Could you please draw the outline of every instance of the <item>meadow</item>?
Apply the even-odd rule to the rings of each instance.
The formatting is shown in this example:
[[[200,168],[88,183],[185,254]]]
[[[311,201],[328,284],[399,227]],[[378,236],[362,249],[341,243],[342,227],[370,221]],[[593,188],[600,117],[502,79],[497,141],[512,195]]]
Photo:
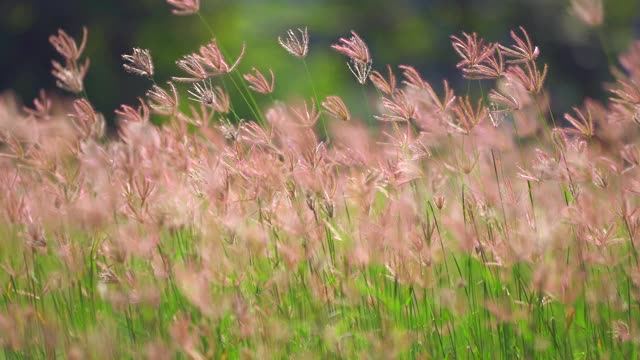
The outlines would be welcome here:
[[[553,92],[544,82],[555,71],[542,61],[545,55],[525,28],[507,29],[509,43],[490,42],[475,33],[453,34],[450,39],[466,89],[453,89],[446,80],[429,84],[414,67],[375,65],[366,41],[357,31],[336,36],[333,55],[345,57],[345,70],[362,89],[365,118],[360,118],[342,94],[319,93],[305,59],[313,56],[313,29],[293,28],[274,40],[305,69],[308,92],[286,102],[272,95],[284,73],[273,73],[266,64],[242,62],[250,48],[242,44],[223,49],[200,10],[199,0],[167,0],[175,15],[190,18],[211,32],[211,41],[176,61],[175,78],[156,79],[152,50],[135,48],[122,56],[123,70],[147,80],[149,90],[135,103],[117,108],[117,128],[111,131],[90,100],[100,93],[87,94],[83,79],[91,67],[84,51],[92,29],[62,29],[48,39],[60,57],[52,60],[52,75],[68,96],[60,97],[45,92],[25,107],[7,92],[0,97],[0,359],[95,359],[376,358],[465,359],[633,359],[639,357],[640,331],[640,179],[640,40],[611,60],[613,82],[604,85],[610,97],[605,103],[588,98],[563,115],[552,113]],[[569,11],[594,32],[607,20],[599,0],[572,0]],[[238,115],[238,107],[248,108],[251,119]]]

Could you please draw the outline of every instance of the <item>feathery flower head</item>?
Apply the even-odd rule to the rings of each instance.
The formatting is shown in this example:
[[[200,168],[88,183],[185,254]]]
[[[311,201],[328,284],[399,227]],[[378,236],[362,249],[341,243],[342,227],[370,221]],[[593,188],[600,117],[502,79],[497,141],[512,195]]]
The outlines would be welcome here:
[[[335,44],[330,47],[355,61],[358,61],[364,63],[368,63],[372,62],[372,61],[368,47],[364,41],[359,37],[355,31],[351,31],[352,36],[348,39],[346,38],[339,38],[339,44]]]
[[[372,67],[372,63],[370,62],[366,63],[351,59],[347,64],[349,68],[352,73],[356,78],[361,85],[364,85],[369,77]]]
[[[489,98],[491,99],[493,103],[499,104],[507,107],[511,111],[520,109],[520,104],[518,100],[514,97],[510,95],[506,95],[497,91],[494,89],[492,89],[489,94]]]
[[[228,114],[230,105],[229,96],[219,87],[213,87],[210,82],[203,81],[199,83],[194,84],[193,89],[187,92],[191,95],[190,99],[210,107],[219,112]]]
[[[73,102],[74,113],[72,116],[74,120],[73,124],[80,133],[83,138],[96,137],[100,137],[104,135],[105,125],[104,117],[100,114],[96,112],[92,105],[85,99],[78,99]]]
[[[286,38],[279,36],[278,39],[279,44],[288,52],[294,56],[301,58],[305,58],[308,53],[309,37],[307,28],[302,29],[300,28],[296,29],[299,35],[292,29],[287,30],[286,34]]]
[[[564,116],[567,121],[574,127],[574,129],[570,129],[569,132],[576,133],[588,139],[594,136],[594,125],[591,113],[588,107],[586,110],[586,114],[577,107],[573,107],[574,112],[576,113],[577,117],[575,117],[567,113]]]
[[[172,82],[167,82],[170,88],[171,94],[158,85],[154,85],[146,94],[149,99],[149,107],[157,113],[166,115],[173,114],[177,111],[178,103],[179,103],[178,96],[176,89]]]
[[[217,41],[214,37],[209,44],[200,47],[199,51],[199,55],[194,55],[199,59],[200,63],[214,71],[215,74],[224,74],[233,71],[239,63],[244,55],[247,46],[243,43],[241,51],[234,63],[230,66],[225,59],[222,52],[217,43]]]
[[[148,49],[133,48],[133,52],[131,55],[125,54],[122,55],[122,59],[126,62],[129,62],[123,64],[124,69],[129,72],[138,75],[142,76],[151,77],[154,75],[154,68],[151,55]]]
[[[390,95],[395,92],[396,88],[396,78],[394,74],[390,65],[387,65],[387,68],[389,76],[389,80],[387,81],[382,74],[377,71],[373,71],[369,78],[374,85],[382,92],[388,95]]]
[[[352,36],[348,39],[344,38],[339,38],[339,43],[331,46],[333,49],[346,56],[351,60],[348,63],[349,68],[360,84],[365,84],[371,71],[372,61],[368,47],[364,41],[359,37],[355,31],[351,31]]]
[[[115,110],[115,114],[120,116],[121,120],[127,122],[145,123],[149,121],[149,109],[142,99],[138,98],[141,105],[137,108],[127,105],[121,105],[121,109]]]
[[[49,37],[49,41],[59,54],[63,56],[68,62],[74,62],[78,61],[82,54],[85,48],[87,40],[88,35],[88,31],[86,27],[83,27],[83,35],[82,40],[80,46],[77,46],[75,40],[71,37],[63,30],[59,29],[57,35],[52,35]]]
[[[85,60],[84,64],[80,64],[79,60],[85,48],[88,34],[87,29],[83,27],[83,38],[79,47],[74,40],[63,30],[58,30],[58,35],[54,35],[50,36],[49,40],[52,45],[65,59],[65,66],[56,61],[52,61],[53,70],[52,75],[57,79],[56,84],[58,87],[76,94],[81,93],[84,89],[83,81],[89,67],[89,59]]]
[[[86,59],[84,64],[75,66],[62,66],[58,61],[52,61],[53,71],[52,69],[52,74],[56,79],[56,85],[62,89],[77,94],[81,93],[84,89],[84,78],[88,70],[90,63],[89,59]]]
[[[336,119],[345,121],[349,121],[351,117],[349,111],[344,103],[340,97],[336,96],[328,96],[322,104],[323,108],[326,110],[327,114]]]
[[[199,81],[204,80],[215,74],[207,71],[202,64],[195,55],[191,54],[185,56],[181,59],[176,61],[177,66],[182,70],[192,76],[191,78],[173,77],[174,80],[179,81]]]
[[[503,59],[502,54],[498,46],[492,43],[485,44],[483,39],[479,39],[476,33],[470,35],[463,32],[464,40],[456,36],[451,36],[453,48],[462,59],[456,66],[463,70],[463,76],[468,79],[474,80],[491,79],[497,79],[502,75],[503,69]]]
[[[585,24],[590,27],[597,27],[603,24],[604,18],[604,11],[603,4],[602,0],[571,0],[571,13],[575,16],[581,21]]]
[[[265,94],[269,94],[274,91],[275,81],[273,70],[269,69],[269,72],[271,76],[271,81],[268,81],[264,75],[254,67],[252,69],[255,74],[244,74],[243,76],[245,80],[249,83],[249,89],[259,93]]]
[[[506,77],[509,82],[514,82],[522,87],[531,93],[538,93],[542,90],[548,71],[548,67],[546,63],[541,73],[535,62],[527,62],[524,67],[518,66],[510,66],[507,70],[505,74]]]
[[[456,115],[455,120],[449,121],[449,125],[455,130],[468,136],[476,126],[483,122],[488,115],[488,111],[482,102],[482,99],[478,99],[477,108],[474,109],[468,96],[464,98],[459,98],[457,103],[453,110]]]
[[[178,15],[190,15],[198,13],[200,9],[200,0],[167,0],[167,3],[175,8],[172,11],[173,14]]]
[[[300,121],[302,125],[308,127],[312,127],[316,123],[320,116],[320,111],[316,109],[316,104],[314,99],[311,99],[311,106],[308,105],[306,101],[304,101],[304,109],[298,108],[291,108],[291,110],[296,116]]]
[[[390,98],[383,98],[382,103],[387,113],[381,116],[375,116],[375,118],[381,121],[399,121],[408,122],[415,116],[416,110],[416,106],[408,100],[403,90],[401,90],[393,94],[392,94]]]
[[[185,56],[176,62],[179,68],[188,73],[191,77],[184,78],[180,77],[174,77],[173,80],[190,82],[206,80],[210,77],[230,73],[236,68],[243,56],[247,47],[243,43],[241,52],[235,62],[230,66],[225,59],[222,52],[217,43],[215,37],[210,43],[199,48],[199,53],[193,53]]]
[[[524,39],[518,36],[514,30],[510,32],[512,39],[517,43],[511,47],[506,47],[502,45],[499,45],[500,50],[504,53],[504,55],[513,59],[506,62],[513,63],[534,62],[539,55],[540,51],[538,47],[533,45],[528,34],[524,28],[521,26],[519,27],[524,37]]]
[[[471,68],[483,62],[493,54],[496,46],[491,43],[485,45],[483,38],[478,39],[478,35],[475,32],[470,35],[463,32],[462,34],[465,39],[464,42],[461,38],[454,35],[451,36],[452,42],[452,46],[456,52],[463,59],[455,65],[458,68]]]
[[[212,87],[209,83],[203,81],[203,82],[199,83],[195,83],[192,90],[187,91],[193,97],[190,97],[191,100],[196,101],[202,104],[210,106],[214,104],[216,99],[215,98],[215,94]]]

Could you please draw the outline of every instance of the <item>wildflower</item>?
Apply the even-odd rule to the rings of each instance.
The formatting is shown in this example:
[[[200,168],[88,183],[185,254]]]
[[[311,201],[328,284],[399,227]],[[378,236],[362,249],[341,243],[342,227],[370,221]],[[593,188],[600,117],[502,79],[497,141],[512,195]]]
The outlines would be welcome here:
[[[214,74],[225,74],[234,70],[241,60],[244,55],[246,48],[245,44],[243,43],[241,51],[236,60],[231,66],[225,60],[221,50],[218,45],[215,38],[208,44],[199,48],[199,55],[195,55],[201,64],[213,70]]]
[[[340,120],[346,121],[350,121],[350,114],[346,106],[340,97],[336,96],[328,96],[322,104],[328,115]]]
[[[493,54],[496,46],[490,43],[485,45],[483,39],[478,39],[477,35],[475,32],[470,35],[464,32],[461,34],[465,37],[465,41],[458,37],[453,35],[451,36],[452,42],[452,46],[454,49],[463,60],[456,64],[456,68],[472,68],[483,62]]]
[[[368,78],[372,68],[372,62],[366,63],[354,60],[350,60],[347,64],[349,68],[352,73],[356,78],[361,85],[365,85],[367,78]]]
[[[492,54],[481,62],[471,67],[463,68],[463,77],[469,79],[474,80],[493,79],[497,79],[501,77],[504,71],[503,59],[501,50],[496,46]]]
[[[153,85],[152,89],[148,91],[146,95],[150,99],[149,106],[156,112],[160,114],[173,114],[177,111],[178,103],[178,97],[177,92],[175,87],[172,82],[167,82],[171,90],[171,94],[159,86],[157,85]]]
[[[292,29],[287,30],[286,35],[286,40],[279,36],[278,39],[279,44],[288,52],[294,56],[301,58],[305,58],[308,53],[309,37],[307,28],[305,26],[304,30],[300,28],[296,29],[300,36],[296,35],[296,32]]]
[[[577,118],[567,113],[564,115],[565,119],[575,128],[570,130],[570,132],[577,133],[587,138],[591,138],[594,134],[594,126],[591,114],[588,108],[586,116],[581,110],[576,107],[572,107],[577,116]]]
[[[499,44],[499,48],[505,53],[503,54],[509,57],[514,59],[507,62],[513,63],[534,62],[539,55],[539,49],[537,46],[533,46],[529,37],[525,29],[521,25],[520,29],[524,36],[524,40],[517,35],[512,29],[511,34],[512,39],[517,43],[513,46],[511,48],[500,45]]]
[[[483,39],[478,39],[478,34],[474,33],[470,35],[466,33],[462,33],[465,39],[464,41],[460,38],[456,36],[451,36],[453,48],[463,60],[456,64],[457,69],[462,69],[465,78],[473,80],[492,79],[498,79],[503,73],[502,53],[496,44],[485,44]]]
[[[100,137],[104,135],[105,125],[104,119],[102,115],[96,112],[92,105],[85,99],[78,99],[73,102],[74,113],[72,116],[74,120],[74,124],[76,128],[80,133],[83,138],[88,138],[93,136]]]
[[[431,157],[432,155],[431,151],[423,141],[419,138],[414,141],[407,146],[412,155],[410,159],[416,161]]]
[[[219,87],[213,87],[210,82],[203,82],[194,84],[193,89],[187,92],[191,95],[190,99],[210,107],[219,112],[224,113],[228,113],[230,106],[230,101],[228,95]]]
[[[85,48],[88,35],[88,31],[86,27],[83,27],[83,35],[81,43],[79,47],[77,45],[74,39],[67,34],[64,30],[60,29],[58,31],[58,35],[52,35],[49,37],[49,41],[56,50],[61,55],[69,62],[77,62],[81,56]]]
[[[359,83],[364,85],[371,71],[372,61],[367,44],[353,31],[351,31],[352,37],[348,39],[340,38],[340,43],[332,45],[331,47],[349,58],[350,60],[347,64]]]
[[[330,47],[339,52],[353,60],[364,63],[368,63],[372,62],[368,47],[364,41],[353,31],[351,31],[352,37],[348,39],[343,38],[339,38],[340,44],[335,44]]]
[[[193,77],[191,78],[173,77],[174,80],[181,81],[197,81],[204,80],[208,78],[214,74],[207,71],[198,59],[198,58],[191,54],[190,55],[186,55],[181,59],[175,62],[178,67]]]
[[[179,15],[190,15],[198,13],[200,9],[200,0],[167,0],[167,3],[172,6],[176,8],[172,10],[172,14]]]
[[[177,81],[182,81],[191,82],[205,80],[212,76],[222,75],[231,72],[236,68],[244,54],[246,48],[244,43],[240,54],[233,65],[229,66],[224,57],[221,50],[217,44],[215,37],[208,45],[201,46],[198,53],[186,55],[181,59],[175,62],[179,68],[188,73],[192,77],[174,77],[173,79]]]
[[[542,73],[534,62],[529,62],[525,64],[524,68],[519,66],[512,66],[507,69],[506,76],[509,81],[514,81],[530,93],[538,93],[542,90],[548,71],[548,67],[545,63]]]
[[[145,49],[133,48],[133,54],[129,55],[126,54],[122,55],[123,60],[129,63],[122,64],[125,70],[131,73],[142,76],[151,77],[154,75],[154,68],[150,52],[149,50]]]
[[[52,61],[53,70],[52,74],[56,79],[56,85],[61,88],[76,94],[81,93],[84,89],[83,81],[89,67],[89,59],[85,60],[84,64],[80,64],[79,60],[85,48],[88,34],[87,29],[83,27],[83,37],[80,46],[77,46],[76,41],[62,30],[58,30],[58,35],[54,35],[50,36],[49,40],[52,45],[65,59],[65,67],[56,61]]]
[[[399,68],[404,71],[403,75],[406,80],[402,82],[417,89],[425,89],[425,81],[421,77],[421,76],[416,69],[410,66],[404,65],[400,65]]]
[[[473,68],[463,69],[463,76],[468,79],[474,80],[493,79],[497,79],[501,77],[504,71],[502,55],[499,49],[496,49],[497,57],[494,55],[489,58],[485,64],[481,64],[474,67]]]
[[[58,61],[52,61],[53,71],[52,69],[52,74],[56,79],[56,85],[62,89],[77,94],[81,93],[84,89],[84,78],[88,70],[90,62],[88,58],[84,64],[78,67],[72,66],[63,67]]]
[[[489,94],[489,98],[495,103],[501,104],[513,111],[520,109],[520,105],[517,99],[510,95],[505,95],[495,90],[491,90]]]
[[[416,109],[415,105],[410,102],[403,91],[400,91],[392,95],[391,99],[383,98],[383,106],[389,113],[382,116],[376,116],[376,119],[383,121],[403,121],[407,122],[411,120],[415,115]]]
[[[243,78],[244,77],[247,82],[249,82],[249,88],[254,91],[259,93],[266,94],[271,94],[274,90],[275,80],[273,72],[271,69],[269,70],[271,77],[271,81],[268,81],[263,74],[254,67],[252,70],[256,74],[244,74]]]
[[[604,13],[603,4],[602,0],[571,0],[571,13],[575,16],[581,21],[588,26],[593,27],[597,27],[603,24],[604,18]]]
[[[374,71],[369,78],[374,85],[382,92],[388,95],[390,95],[395,92],[396,88],[396,79],[394,75],[390,65],[387,65],[387,68],[389,76],[388,82],[378,71]]]
[[[292,111],[304,126],[311,127],[316,123],[320,116],[320,111],[316,111],[316,105],[315,101],[311,98],[311,104],[310,108],[305,100],[304,105],[304,111],[299,111],[293,107]]]
[[[190,99],[201,103],[205,105],[213,105],[215,101],[215,94],[210,84],[206,82],[201,82],[203,83],[198,83],[194,84],[193,91],[189,89],[188,93],[192,96]]]
[[[458,99],[458,102],[453,109],[456,115],[455,121],[449,121],[449,125],[451,126],[456,130],[466,135],[469,135],[473,129],[483,121],[487,116],[487,110],[482,103],[482,99],[478,99],[477,109],[474,110],[468,97]]]
[[[120,116],[123,121],[132,122],[145,123],[149,121],[149,109],[142,99],[138,98],[141,105],[137,108],[127,105],[121,105],[121,110],[115,110],[115,113]]]

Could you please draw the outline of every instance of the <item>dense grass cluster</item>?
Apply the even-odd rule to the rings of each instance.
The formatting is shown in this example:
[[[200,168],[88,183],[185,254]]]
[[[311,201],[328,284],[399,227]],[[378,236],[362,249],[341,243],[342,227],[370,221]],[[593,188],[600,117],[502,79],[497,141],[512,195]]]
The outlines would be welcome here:
[[[355,32],[332,47],[345,57],[366,98],[375,93],[378,101],[368,101],[369,119],[357,119],[337,94],[301,94],[302,101],[259,107],[256,96],[271,96],[280,74],[263,75],[264,64],[243,65],[244,44],[234,60],[214,40],[176,62],[182,73],[167,83],[156,81],[150,50],[138,49],[123,57],[126,71],[148,78],[151,88],[138,105],[118,108],[117,133],[106,134],[103,116],[95,110],[84,89],[86,29],[80,45],[63,30],[49,39],[63,59],[52,64],[59,86],[74,96],[58,100],[43,92],[31,107],[21,108],[8,93],[0,98],[0,350],[3,358],[360,358],[637,358],[640,340],[640,267],[636,248],[640,245],[640,150],[637,145],[640,116],[640,41],[619,57],[607,104],[588,99],[561,120],[551,112],[552,93],[543,86],[548,70],[528,33],[522,28],[511,33],[513,44],[488,43],[475,34],[452,36],[453,49],[462,57],[457,65],[468,82],[467,93],[457,94],[447,84],[434,88],[410,65],[376,71],[366,42]],[[292,29],[277,40],[306,69],[305,57],[313,55],[307,29]],[[573,1],[574,11],[587,25],[596,27],[604,21],[597,1]],[[177,15],[199,16],[199,1],[169,0]],[[235,110],[241,103],[255,116],[253,120],[240,119]],[[469,89],[479,89],[480,98],[471,98]]]

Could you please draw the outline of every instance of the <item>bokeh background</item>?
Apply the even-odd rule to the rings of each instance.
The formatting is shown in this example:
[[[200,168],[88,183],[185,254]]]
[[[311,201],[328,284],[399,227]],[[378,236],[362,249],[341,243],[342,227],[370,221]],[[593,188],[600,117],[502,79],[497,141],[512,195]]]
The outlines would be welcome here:
[[[353,101],[362,101],[361,91],[346,67],[342,56],[330,50],[328,46],[354,29],[370,44],[375,69],[383,69],[385,65],[411,64],[417,67],[426,78],[440,84],[440,79],[447,78],[460,90],[466,84],[455,67],[457,58],[450,45],[449,35],[475,31],[489,41],[509,41],[509,30],[523,24],[541,50],[541,58],[551,66],[547,88],[551,91],[554,111],[564,111],[587,96],[602,99],[606,97],[601,84],[612,79],[608,68],[615,60],[615,54],[626,48],[634,38],[640,38],[640,0],[605,0],[605,25],[599,30],[588,29],[569,14],[569,0],[272,0],[201,0],[203,16],[213,29],[220,43],[235,57],[244,41],[247,45],[247,54],[239,69],[247,73],[253,65],[262,70],[273,69],[276,74],[276,98],[281,99],[312,95],[303,66],[299,60],[288,55],[277,43],[277,36],[289,28],[308,26],[311,37],[310,54],[307,61],[320,96],[336,94]],[[174,16],[164,0],[2,0],[0,4],[0,91],[13,89],[24,102],[30,102],[40,88],[57,91],[50,73],[50,60],[56,56],[47,37],[61,27],[79,39],[83,24],[89,28],[89,43],[86,53],[91,59],[91,68],[85,83],[91,102],[109,118],[113,118],[113,110],[123,103],[131,104],[149,88],[149,81],[123,72],[120,54],[131,52],[132,47],[150,48],[154,57],[158,82],[180,74],[174,63],[180,56],[193,51],[212,37],[197,16]]]

